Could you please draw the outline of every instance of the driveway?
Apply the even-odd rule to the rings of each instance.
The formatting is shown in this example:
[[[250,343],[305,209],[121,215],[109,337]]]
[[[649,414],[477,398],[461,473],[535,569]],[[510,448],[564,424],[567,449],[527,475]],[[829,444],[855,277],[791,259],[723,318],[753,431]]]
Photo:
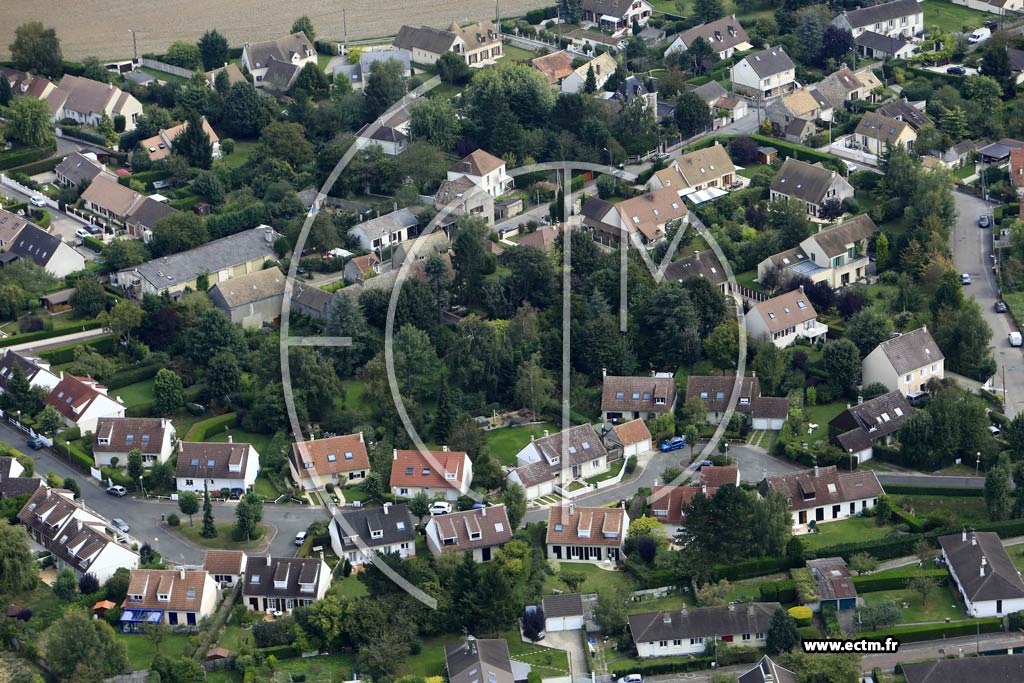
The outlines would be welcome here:
[[[805,469],[795,464],[777,458],[769,454],[765,449],[753,446],[736,444],[730,446],[728,453],[734,460],[739,467],[741,480],[754,483],[760,482],[766,474],[770,476],[783,475]]]
[[[589,674],[588,662],[583,647],[583,636],[581,630],[548,632],[541,644],[545,646],[562,650],[567,652],[569,656],[569,664],[571,673],[574,677]]]
[[[999,392],[1003,390],[1004,376],[1006,385],[1006,414],[1011,418],[1024,409],[1024,355],[1020,348],[1010,347],[1007,338],[1009,332],[1015,328],[1009,315],[996,313],[993,307],[1000,295],[993,271],[992,245],[993,230],[977,227],[978,216],[992,211],[991,205],[978,198],[959,192],[953,192],[958,214],[957,222],[951,235],[951,247],[958,272],[971,275],[972,284],[964,288],[967,295],[972,297],[978,302],[984,318],[992,330],[993,355],[997,364],[997,371],[992,383]]]

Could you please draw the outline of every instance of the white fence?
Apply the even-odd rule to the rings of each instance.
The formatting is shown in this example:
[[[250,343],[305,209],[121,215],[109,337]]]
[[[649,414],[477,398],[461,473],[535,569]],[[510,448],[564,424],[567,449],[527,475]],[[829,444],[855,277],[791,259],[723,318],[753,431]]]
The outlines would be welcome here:
[[[616,485],[621,482],[626,472],[626,466],[630,457],[636,457],[634,456],[628,455],[624,457],[622,466],[616,476],[599,482],[596,484],[596,488],[600,490],[608,487]]]
[[[26,186],[21,184],[4,174],[0,174],[0,185],[9,187],[23,194],[34,196],[40,194]],[[57,202],[49,198],[44,196],[44,199],[47,205],[51,208],[60,210]]]
[[[168,64],[154,59],[144,57],[140,59],[142,66],[174,75],[187,79],[191,78],[196,73],[184,68]]]

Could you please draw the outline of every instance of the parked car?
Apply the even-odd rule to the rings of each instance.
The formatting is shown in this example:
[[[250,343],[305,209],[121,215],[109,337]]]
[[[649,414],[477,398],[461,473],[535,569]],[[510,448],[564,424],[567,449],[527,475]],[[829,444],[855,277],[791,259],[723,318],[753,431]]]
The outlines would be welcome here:
[[[30,198],[30,202],[33,206],[38,207],[46,207],[47,203],[46,198],[40,195],[36,195]]]
[[[853,173],[858,171],[859,167],[854,163],[848,160],[844,160],[844,164],[847,169],[848,173]]]
[[[130,527],[123,519],[119,518],[114,518],[110,521],[115,528],[124,533],[128,533],[130,531]]]
[[[960,66],[952,66],[947,69],[945,73],[955,75],[965,75],[966,71],[964,67]]]
[[[38,450],[44,448],[45,444],[40,437],[35,437],[27,440],[27,446],[34,450]]]
[[[994,425],[989,425],[988,430],[993,436],[997,436],[1001,433],[1001,429],[998,426]]]
[[[1021,347],[1023,342],[1021,332],[1015,331],[1009,333],[1008,336],[1009,342],[1012,347]]]
[[[240,499],[241,496],[245,494],[245,490],[241,488],[231,488],[229,492],[229,499],[236,500]]]
[[[708,460],[704,460],[699,463],[695,469],[697,471],[698,471],[704,467],[714,466],[712,462]]]
[[[294,539],[294,544],[297,546],[302,546],[305,541],[307,537],[307,532],[303,531],[297,533]]]
[[[444,501],[436,501],[429,506],[429,514],[433,516],[450,514],[452,510],[452,506],[450,502]]]
[[[971,279],[969,274],[965,273],[964,273],[962,274],[961,275],[961,281],[962,285],[970,285],[971,283]]]
[[[996,302],[994,308],[995,312],[1000,313],[1007,313],[1007,308],[1006,303],[1000,300]]]
[[[75,232],[76,237],[83,239],[91,236],[90,232],[84,228],[78,228]]]
[[[638,674],[630,674],[618,679],[617,683],[643,683],[643,679],[642,675]]]
[[[968,38],[968,43],[975,44],[983,42],[991,37],[992,33],[991,29],[984,27],[975,30]]]
[[[981,228],[987,228],[991,226],[989,214],[984,214],[979,217],[978,222],[978,226]]]
[[[685,437],[680,436],[676,436],[662,442],[659,447],[662,452],[667,452],[683,448],[686,444]]]
[[[90,234],[95,235],[102,234],[103,230],[100,226],[90,225],[86,227]]]
[[[107,488],[106,493],[117,497],[121,497],[125,496],[127,492],[125,487],[119,485],[115,485]]]

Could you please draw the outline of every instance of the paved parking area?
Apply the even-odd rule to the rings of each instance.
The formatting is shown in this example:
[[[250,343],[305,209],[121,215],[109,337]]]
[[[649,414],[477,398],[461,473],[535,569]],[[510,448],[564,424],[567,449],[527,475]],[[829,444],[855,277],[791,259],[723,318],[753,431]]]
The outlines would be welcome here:
[[[571,672],[574,676],[589,673],[588,663],[583,647],[583,636],[579,630],[571,631],[548,632],[541,644],[550,647],[556,648],[567,652],[569,656],[569,663]]]
[[[739,467],[741,480],[755,483],[761,481],[765,474],[769,476],[783,475],[803,469],[795,464],[784,461],[769,455],[764,449],[743,445],[730,445],[729,454],[736,462]]]

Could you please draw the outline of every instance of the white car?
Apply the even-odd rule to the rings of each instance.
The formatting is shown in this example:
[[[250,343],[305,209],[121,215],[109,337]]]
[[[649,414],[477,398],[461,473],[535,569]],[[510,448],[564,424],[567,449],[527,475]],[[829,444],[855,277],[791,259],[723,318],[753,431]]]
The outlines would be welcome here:
[[[88,230],[84,228],[78,228],[75,233],[78,238],[83,239],[91,236]]]
[[[123,519],[119,518],[113,518],[111,521],[113,526],[123,533],[127,533],[130,531],[130,527]]]
[[[46,207],[47,203],[46,198],[40,195],[36,195],[30,198],[30,202],[33,206],[40,207]]]
[[[617,683],[643,683],[643,679],[642,675],[638,674],[630,674],[618,679]]]
[[[303,531],[297,533],[294,539],[294,545],[298,546],[302,546],[307,536],[307,532]]]
[[[429,510],[430,515],[435,516],[449,514],[452,512],[452,506],[450,502],[442,501],[436,501],[430,505]]]

